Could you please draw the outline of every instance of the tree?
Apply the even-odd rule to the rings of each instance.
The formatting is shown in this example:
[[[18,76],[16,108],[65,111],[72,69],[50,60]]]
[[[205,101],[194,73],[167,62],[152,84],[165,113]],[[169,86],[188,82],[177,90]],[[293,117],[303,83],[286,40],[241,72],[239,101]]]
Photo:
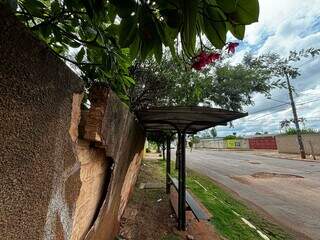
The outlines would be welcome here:
[[[283,129],[283,127],[286,131],[289,127],[290,128],[291,123],[293,123],[296,121],[292,118],[290,119],[285,119],[280,122],[280,128]],[[298,122],[302,124],[303,124],[304,127],[306,120],[306,119],[302,117],[300,117],[299,119],[298,117]]]
[[[205,47],[213,49],[220,49],[226,45],[226,35],[229,30],[237,39],[243,39],[245,31],[245,26],[258,20],[259,12],[258,0],[230,0],[226,1],[196,0],[192,1],[184,0],[156,0],[152,1],[118,0],[18,0],[3,0],[0,4],[4,3],[14,11],[19,19],[50,47],[56,55],[75,66],[89,87],[93,82],[100,81],[106,82],[126,101],[127,89],[135,83],[128,73],[128,68],[131,64],[132,59],[144,60],[150,56],[154,56],[159,62],[162,57],[163,47],[169,48],[173,56],[175,55],[175,44],[182,46],[183,56],[191,61],[197,52],[196,40],[200,35],[201,48]],[[201,37],[207,38],[212,45],[204,46]]]
[[[246,56],[245,60],[248,65],[255,66],[259,66],[264,67],[270,70],[275,77],[279,78],[278,82],[287,87],[291,105],[293,116],[293,122],[295,125],[300,152],[301,158],[305,159],[306,157],[305,151],[302,139],[298,116],[294,100],[293,95],[294,90],[292,86],[290,81],[296,78],[301,75],[298,67],[293,66],[292,64],[301,61],[303,58],[314,57],[320,54],[320,49],[311,48],[307,49],[303,49],[299,51],[290,51],[289,56],[285,58],[280,57],[279,55],[274,53],[262,55],[258,57],[254,58],[251,56]]]
[[[210,131],[212,138],[213,138],[217,137],[217,133],[216,128],[211,128]]]
[[[239,138],[238,137],[234,135],[228,135],[223,138],[225,140],[231,140]]]
[[[194,105],[214,105],[233,110],[242,110],[242,107],[253,103],[252,98],[252,94],[257,92],[262,94],[269,95],[270,90],[276,87],[280,87],[278,83],[270,80],[272,76],[269,69],[256,65],[248,65],[247,62],[240,63],[234,66],[228,63],[219,63],[210,69],[206,69],[202,71],[196,71],[185,67],[182,61],[166,56],[159,64],[151,59],[142,63],[138,61],[130,71],[136,83],[130,91],[129,95],[132,110],[137,110],[143,108],[159,106]]]

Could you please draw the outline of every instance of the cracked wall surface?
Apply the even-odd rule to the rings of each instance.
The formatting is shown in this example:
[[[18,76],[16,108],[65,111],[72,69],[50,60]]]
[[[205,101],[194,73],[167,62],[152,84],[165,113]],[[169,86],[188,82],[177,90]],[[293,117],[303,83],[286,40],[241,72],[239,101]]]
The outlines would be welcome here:
[[[119,230],[119,220],[127,203],[138,174],[143,153],[145,134],[135,117],[110,89],[103,87],[93,88],[90,98],[92,107],[89,112],[81,111],[80,107],[83,96],[83,85],[80,79],[59,59],[51,53],[47,46],[34,37],[27,29],[5,10],[0,8],[0,181],[0,239],[64,239],[113,239]]]

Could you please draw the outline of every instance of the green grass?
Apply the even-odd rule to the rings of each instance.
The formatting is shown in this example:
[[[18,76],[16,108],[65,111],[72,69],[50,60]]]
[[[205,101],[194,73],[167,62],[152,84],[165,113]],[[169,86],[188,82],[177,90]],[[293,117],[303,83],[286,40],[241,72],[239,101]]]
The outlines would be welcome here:
[[[284,231],[277,225],[265,219],[256,212],[245,205],[241,202],[235,199],[228,193],[220,187],[215,184],[210,178],[199,174],[194,171],[187,169],[187,188],[197,197],[213,216],[210,222],[213,224],[218,233],[230,240],[254,240],[263,239],[257,232],[256,230],[251,228],[242,221],[241,217],[246,219],[251,223],[259,230],[266,235],[272,240],[284,240],[295,239]],[[159,166],[160,164],[163,173],[165,173],[165,161],[159,161]],[[177,176],[175,170],[172,175]],[[170,168],[174,170],[174,165]],[[203,189],[207,189],[207,192]]]

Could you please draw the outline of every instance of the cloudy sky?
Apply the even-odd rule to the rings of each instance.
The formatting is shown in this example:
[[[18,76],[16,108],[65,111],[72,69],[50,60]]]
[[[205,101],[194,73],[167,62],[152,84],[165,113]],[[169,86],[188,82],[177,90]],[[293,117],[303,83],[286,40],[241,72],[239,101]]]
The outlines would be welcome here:
[[[233,56],[233,61],[240,61],[245,52],[249,51],[255,54],[271,52],[276,52],[284,56],[288,54],[290,50],[298,50],[311,47],[320,48],[320,0],[259,0],[260,4],[260,13],[259,22],[248,26],[246,30],[246,37],[239,47],[237,53]],[[290,107],[288,94],[286,89],[272,91],[272,99],[268,99],[261,95],[254,95],[255,105],[244,108],[249,113],[248,117],[233,122],[234,128],[226,127],[217,127],[218,136],[223,136],[231,134],[235,132],[239,135],[249,135],[259,132],[279,133],[279,121],[292,118],[292,113]],[[299,117],[303,117],[307,119],[305,127],[320,129],[320,57],[313,59],[304,59],[296,65],[300,66],[301,76],[293,80],[291,84],[295,87],[297,94],[295,97]]]

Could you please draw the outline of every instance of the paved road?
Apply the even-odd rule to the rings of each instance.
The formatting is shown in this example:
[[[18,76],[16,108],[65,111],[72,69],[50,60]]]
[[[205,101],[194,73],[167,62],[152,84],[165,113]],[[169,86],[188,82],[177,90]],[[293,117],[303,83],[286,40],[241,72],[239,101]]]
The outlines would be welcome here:
[[[214,151],[212,150],[193,150],[191,153],[187,151],[187,167],[191,168],[208,176],[230,189],[244,199],[256,205],[272,216],[276,220],[285,226],[297,232],[303,233],[312,239],[320,240],[320,163],[280,159],[254,155],[254,153],[247,152]],[[280,175],[256,174],[262,172],[267,173],[286,174],[288,175]],[[253,177],[254,173],[258,176]]]

